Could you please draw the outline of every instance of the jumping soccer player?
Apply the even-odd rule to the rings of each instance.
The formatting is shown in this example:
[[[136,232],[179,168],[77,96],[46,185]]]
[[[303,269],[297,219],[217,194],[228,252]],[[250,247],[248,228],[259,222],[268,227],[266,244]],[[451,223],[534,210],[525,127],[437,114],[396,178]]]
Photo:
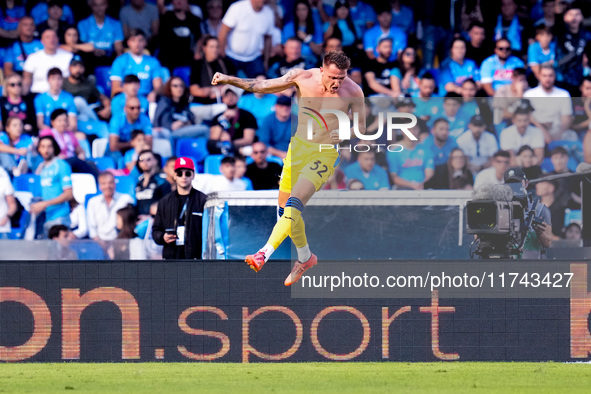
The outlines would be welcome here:
[[[291,236],[297,250],[298,258],[290,274],[284,282],[286,286],[296,283],[305,271],[317,264],[317,257],[311,253],[306,237],[304,222],[301,216],[304,207],[316,191],[320,189],[333,173],[339,156],[337,148],[326,149],[327,146],[339,143],[339,124],[337,116],[328,116],[317,126],[313,124],[312,135],[308,135],[309,117],[303,115],[309,110],[318,114],[320,106],[347,113],[351,112],[359,114],[358,132],[365,134],[365,107],[361,88],[346,75],[351,64],[350,60],[342,51],[331,51],[324,54],[323,67],[307,70],[293,69],[280,78],[267,80],[243,79],[218,73],[213,76],[212,85],[223,84],[230,84],[253,93],[276,93],[295,86],[297,91],[299,110],[297,131],[290,144],[284,165],[280,183],[278,204],[280,217],[266,245],[255,254],[246,256],[245,260],[257,273],[287,236]]]

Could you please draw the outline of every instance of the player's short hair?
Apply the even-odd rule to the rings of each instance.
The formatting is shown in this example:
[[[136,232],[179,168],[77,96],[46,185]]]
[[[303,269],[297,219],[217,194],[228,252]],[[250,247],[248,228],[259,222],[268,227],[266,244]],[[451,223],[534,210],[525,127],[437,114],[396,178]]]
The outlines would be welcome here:
[[[499,150],[493,154],[493,158],[502,157],[510,159],[511,156],[509,151],[503,150]]]
[[[515,68],[512,73],[512,77],[515,77],[526,76],[526,72],[525,68],[519,67],[517,68]]]
[[[56,238],[59,237],[60,232],[64,231],[68,232],[69,228],[62,224],[58,224],[51,227],[48,232],[48,237],[51,241],[52,240]]]
[[[123,80],[123,84],[131,83],[135,83],[140,84],[140,79],[134,74],[129,74],[125,76]]]
[[[234,165],[236,161],[236,159],[234,157],[230,156],[225,156],[221,161],[221,165],[228,164]]]
[[[581,82],[581,87],[585,81],[590,82],[591,82],[591,75],[590,75],[583,77],[583,78]]]
[[[345,53],[341,51],[331,51],[325,53],[323,57],[323,63],[324,67],[330,66],[328,65],[333,64],[341,70],[349,70],[351,66],[351,61],[349,57]]]
[[[55,67],[54,67],[48,70],[47,76],[48,80],[51,76],[58,75],[61,77],[63,77],[63,73],[62,72],[59,68]]]

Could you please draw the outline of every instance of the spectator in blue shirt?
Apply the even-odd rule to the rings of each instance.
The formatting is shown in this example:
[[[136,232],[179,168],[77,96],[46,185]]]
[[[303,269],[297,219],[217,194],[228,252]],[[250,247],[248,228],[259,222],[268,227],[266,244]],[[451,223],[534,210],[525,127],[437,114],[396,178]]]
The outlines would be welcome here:
[[[350,13],[357,30],[362,35],[369,29],[371,29],[375,25],[376,21],[376,13],[371,5],[361,1],[357,0],[348,0],[348,4],[350,9]]]
[[[431,125],[435,119],[441,116],[443,110],[442,105],[442,101],[439,99],[433,99],[436,86],[436,82],[433,76],[430,72],[426,72],[422,76],[419,83],[419,88],[418,95],[414,98],[415,108],[414,114],[429,125]]]
[[[425,149],[418,141],[419,135],[421,132],[421,128],[418,124],[408,130],[413,134],[414,140],[404,132],[403,139],[399,143],[404,149],[400,151],[387,151],[387,159],[390,175],[395,188],[405,190],[423,190],[425,182],[433,176],[435,167],[433,163],[433,158],[429,150]]]
[[[502,38],[496,41],[495,50],[495,54],[489,57],[482,62],[480,73],[482,86],[488,95],[492,97],[497,89],[502,86],[510,84],[513,70],[517,68],[521,68],[525,67],[524,63],[518,58],[511,55],[511,43],[506,38]]]
[[[420,94],[420,83],[421,79],[419,78],[420,64],[421,63],[415,48],[408,46],[398,54],[398,59],[395,66],[392,70],[392,77],[391,82],[392,88],[395,92],[399,92],[408,97],[418,97]],[[430,82],[436,83],[431,73],[427,72],[426,74],[430,77]],[[433,95],[435,88],[435,84],[429,95]]]
[[[40,0],[31,11],[30,15],[34,20],[35,24],[40,24],[48,19],[48,4],[49,0]],[[63,5],[63,12],[61,20],[65,21],[70,25],[74,25],[74,18],[73,13],[71,9],[68,5]]]
[[[39,131],[51,127],[50,117],[54,110],[59,109],[63,109],[67,111],[68,115],[68,130],[73,131],[77,131],[77,112],[73,95],[62,90],[63,82],[62,72],[59,68],[55,67],[48,71],[48,77],[49,91],[36,96],[34,101],[38,127]]]
[[[276,103],[278,96],[271,94],[251,93],[241,95],[238,102],[238,107],[251,113],[255,116],[258,124],[261,124],[267,116],[273,113],[273,107]],[[267,78],[261,75],[256,78],[256,80],[264,80]]]
[[[119,114],[123,113],[125,105],[126,100],[131,97],[135,97],[139,99],[142,113],[148,114],[149,107],[149,103],[146,97],[139,95],[140,83],[139,79],[136,75],[130,74],[123,77],[122,89],[121,93],[114,96],[111,102],[111,110],[112,114]]]
[[[414,17],[414,13],[412,9],[402,4],[401,0],[390,0],[391,10],[393,17],[392,24],[400,28],[405,34],[409,35],[414,34],[416,29],[415,24]]]
[[[462,88],[462,83],[467,79],[472,79],[478,83],[480,80],[480,72],[479,68],[473,60],[466,58],[466,41],[462,38],[455,38],[452,42],[450,53],[450,57],[441,63],[439,73],[439,94],[443,95],[450,92],[461,94]]]
[[[108,0],[90,0],[89,4],[93,13],[89,17],[83,20],[78,23],[78,30],[80,33],[80,38],[83,42],[92,43],[95,48],[94,54],[102,64],[108,64],[114,57],[123,54],[123,41],[124,39],[123,30],[120,22],[106,15],[106,11],[108,7]]]
[[[109,126],[110,133],[109,140],[109,147],[111,152],[119,152],[123,153],[132,148],[131,142],[131,135],[133,130],[137,129],[141,130],[145,133],[147,145],[152,146],[152,127],[149,119],[146,114],[141,113],[140,102],[138,98],[132,98],[126,100],[125,108],[123,114],[115,114],[111,119]]]
[[[556,52],[556,46],[553,40],[552,30],[544,25],[541,25],[536,27],[536,37],[535,35],[536,42],[530,45],[528,49],[528,66],[539,82],[540,77],[540,67],[546,63],[554,64]]]
[[[362,37],[361,33],[357,29],[351,17],[349,5],[346,3],[338,1],[335,5],[333,17],[323,25],[324,37],[326,39],[333,36],[340,39],[345,50],[352,49]]]
[[[323,34],[321,22],[313,17],[311,7],[307,0],[296,0],[294,8],[294,19],[283,26],[282,35],[282,43],[286,43],[289,38],[296,37],[300,39],[303,43],[302,48],[302,57],[315,59],[322,54],[322,50]]]
[[[363,37],[364,49],[369,59],[374,59],[378,56],[377,47],[379,43],[385,38],[392,38],[392,52],[387,61],[392,61],[396,60],[398,53],[404,49],[407,45],[407,36],[402,30],[392,24],[392,14],[389,5],[383,4],[377,11],[377,19],[379,24],[365,32]]]
[[[388,173],[382,168],[376,165],[376,155],[374,151],[370,150],[370,151],[358,153],[357,160],[355,163],[345,168],[344,173],[348,180],[356,179],[363,183],[364,187],[364,190],[387,190],[391,187],[388,178]]]
[[[478,88],[476,82],[472,79],[467,79],[462,83],[461,90],[462,104],[458,113],[458,117],[465,119],[470,119],[476,115],[480,115],[481,109],[480,111],[479,102],[475,98]],[[488,103],[484,104],[483,105],[488,105]]]
[[[530,33],[526,30],[524,25],[517,15],[518,7],[515,0],[501,0],[501,12],[497,18],[497,22],[494,29],[494,40],[497,41],[503,37],[509,40],[513,52],[520,55],[524,50],[527,45],[527,40],[530,36]]]
[[[70,25],[67,22],[60,19],[63,14],[63,2],[60,0],[50,0],[48,3],[48,19],[41,23],[36,26],[37,35],[41,35],[44,30],[48,29],[55,30],[59,38],[63,43],[65,32]]]
[[[266,116],[262,122],[256,133],[260,141],[265,143],[268,147],[268,150],[271,155],[284,159],[286,156],[291,137],[291,98],[283,95],[277,99],[275,106],[275,112]]]
[[[445,118],[440,118],[435,121],[431,130],[431,134],[422,144],[423,148],[429,152],[432,156],[434,165],[437,166],[446,163],[452,150],[458,147],[454,137],[450,137],[449,127],[449,123]]]
[[[127,41],[129,51],[118,57],[113,63],[111,71],[112,91],[113,96],[122,91],[121,83],[126,76],[132,74],[137,76],[140,81],[140,85],[139,94],[147,97],[149,102],[155,102],[162,89],[163,82],[161,65],[155,57],[144,54],[147,42],[144,33],[138,29],[131,29],[129,37]],[[102,0],[93,0],[96,1],[104,1]]]
[[[6,121],[5,128],[6,132],[0,132],[0,165],[10,173],[16,176],[13,172],[23,159],[27,165],[23,170],[22,173],[26,172],[27,167],[28,167],[27,158],[30,150],[33,146],[33,139],[27,134],[23,134],[23,123],[18,117],[9,117]]]
[[[4,72],[6,77],[15,72],[22,75],[24,62],[29,55],[44,48],[39,40],[35,38],[35,25],[33,20],[31,17],[25,16],[19,22],[17,30],[18,34],[17,41],[6,49],[6,55],[4,61]]]
[[[70,208],[68,202],[73,199],[71,176],[71,167],[66,161],[57,157],[60,152],[59,146],[53,137],[49,136],[43,136],[39,140],[37,149],[43,161],[37,169],[37,173],[40,177],[42,201],[31,204],[30,209],[30,213],[35,215],[45,212],[45,217],[44,230],[46,235],[53,225],[62,224],[69,227],[70,223]]]
[[[11,1],[13,2],[2,1],[0,4],[0,31],[2,32],[1,37],[12,39],[16,38],[16,32],[18,24],[18,21],[26,15],[26,11],[22,1]]]
[[[443,111],[440,117],[448,121],[449,125],[449,135],[455,140],[467,129],[470,119],[471,118],[464,118],[459,112],[462,105],[462,97],[456,93],[447,93],[443,99]]]

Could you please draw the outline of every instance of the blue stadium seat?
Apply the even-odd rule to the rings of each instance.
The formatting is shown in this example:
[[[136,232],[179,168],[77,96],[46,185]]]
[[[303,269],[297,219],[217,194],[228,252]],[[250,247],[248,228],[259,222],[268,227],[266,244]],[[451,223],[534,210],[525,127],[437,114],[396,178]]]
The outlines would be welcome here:
[[[95,163],[99,171],[104,171],[110,169],[115,169],[115,163],[112,157],[108,156],[103,156],[105,157],[100,157],[91,159],[91,161]]]
[[[581,224],[582,222],[582,210],[572,210],[568,208],[566,209],[565,210],[565,218],[564,225],[566,228],[569,224],[573,223],[576,223]]]
[[[129,176],[115,176],[116,186],[116,192],[128,194],[135,199],[135,192],[136,180]]]
[[[11,232],[8,234],[8,238],[12,240],[19,240],[24,238],[25,234],[25,232],[29,223],[30,218],[30,214],[26,210],[22,210],[21,217],[19,223],[19,227],[17,228],[11,228]]]
[[[105,260],[105,253],[102,247],[98,244],[94,242],[90,241],[82,241],[80,242],[74,242],[70,244],[70,248],[76,252],[79,260]]]
[[[35,174],[24,174],[14,178],[13,183],[14,189],[17,191],[27,191],[32,193],[34,197],[41,197],[41,190],[40,177]]]
[[[267,156],[267,161],[270,162],[276,163],[283,167],[283,159],[280,158],[275,156],[269,156],[268,158]]]
[[[221,174],[220,169],[222,159],[226,156],[222,155],[211,155],[206,157],[204,165],[204,173],[208,174],[219,175]]]
[[[165,67],[162,67],[161,69],[162,75],[162,79],[163,83],[166,83],[170,78],[171,77],[169,69]]]
[[[173,70],[173,76],[176,76],[181,78],[184,82],[187,87],[190,85],[190,79],[191,67],[187,66],[181,66],[183,67],[178,67]]]
[[[196,164],[204,160],[208,154],[207,145],[207,138],[182,138],[177,141],[176,148],[176,153],[176,157],[189,156],[196,160]]]
[[[96,192],[98,193],[88,194],[85,197],[84,206],[85,210],[87,209],[88,205],[90,199],[101,194],[100,192]]]
[[[90,158],[92,156],[91,152],[91,148],[89,143],[88,140],[84,139],[86,140],[80,140],[78,141],[84,152],[86,158]]]
[[[101,88],[106,96],[109,97],[111,96],[111,83],[110,78],[111,66],[103,66],[95,68],[95,74],[96,82],[97,86],[101,87]]]

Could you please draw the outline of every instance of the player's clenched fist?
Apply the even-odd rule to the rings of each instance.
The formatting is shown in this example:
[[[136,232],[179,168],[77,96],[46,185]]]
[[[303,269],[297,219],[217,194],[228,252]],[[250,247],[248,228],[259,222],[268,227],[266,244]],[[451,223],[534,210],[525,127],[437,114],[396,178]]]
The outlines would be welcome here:
[[[214,75],[211,83],[212,85],[223,84],[227,83],[228,77],[228,76],[222,73],[218,72],[217,71]]]
[[[339,135],[339,131],[338,129],[330,132],[330,137],[332,142],[337,144],[341,142]]]

